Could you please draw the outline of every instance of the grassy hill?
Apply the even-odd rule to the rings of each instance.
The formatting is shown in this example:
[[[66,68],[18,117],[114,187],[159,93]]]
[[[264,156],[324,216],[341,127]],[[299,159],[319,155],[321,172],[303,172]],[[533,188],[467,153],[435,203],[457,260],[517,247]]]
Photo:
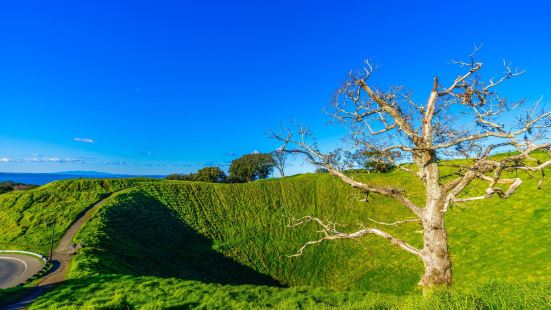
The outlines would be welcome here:
[[[329,175],[306,175],[242,184],[210,184],[197,182],[132,180],[81,180],[56,182],[30,191],[0,195],[0,242],[25,244],[39,249],[48,243],[49,231],[42,221],[56,221],[60,235],[75,216],[110,193],[115,193],[76,237],[84,247],[74,258],[69,281],[39,299],[33,308],[62,307],[153,308],[166,307],[274,307],[285,308],[330,306],[356,308],[446,308],[451,306],[469,308],[550,308],[551,278],[551,186],[545,184],[542,190],[536,190],[537,179],[528,178],[515,195],[508,200],[492,199],[454,208],[447,215],[455,283],[454,291],[437,293],[430,299],[422,299],[416,284],[422,271],[422,264],[414,257],[373,236],[356,241],[327,242],[307,249],[301,257],[289,258],[304,242],[318,237],[315,225],[287,229],[288,219],[311,215],[336,222],[342,231],[356,230],[361,224],[370,225],[369,218],[387,222],[411,217],[406,210],[385,197],[370,196],[369,203],[360,202],[358,194]],[[422,204],[422,185],[404,172],[396,171],[388,174],[356,175],[373,183],[384,184],[398,183],[407,188],[413,200]],[[383,228],[417,246],[422,245],[418,224],[410,223],[397,227]],[[470,191],[481,189],[475,184]]]
[[[335,217],[338,222],[345,222],[358,214],[368,216],[366,208],[356,201],[347,188],[327,175],[319,176],[301,176],[280,181],[276,180],[240,185],[229,185],[177,182],[166,182],[162,184],[149,184],[120,193],[87,225],[79,236],[79,241],[84,243],[89,253],[88,258],[95,257],[97,262],[105,261],[104,253],[117,253],[117,260],[125,262],[125,268],[134,263],[139,265],[130,272],[146,275],[161,275],[172,262],[181,261],[187,264],[195,258],[188,254],[197,255],[201,262],[218,253],[286,285],[302,285],[325,286],[345,290],[356,287],[364,289],[376,284],[364,280],[366,269],[378,274],[384,266],[381,260],[364,260],[365,249],[374,246],[381,246],[376,238],[364,243],[328,243],[300,258],[287,258],[308,239],[316,237],[315,227],[305,227],[300,230],[285,228],[290,216],[300,216],[304,212],[325,217]],[[404,278],[410,277],[408,288],[415,287],[420,265],[400,270]],[[401,251],[389,246],[389,251],[382,251],[381,258],[398,260]],[[404,281],[391,286],[378,282],[377,287],[381,289],[403,291]],[[338,267],[343,261],[356,266],[348,270]],[[202,237],[198,240],[193,236],[186,236],[184,228]],[[341,189],[327,192],[323,189],[330,186]],[[86,268],[91,272],[102,269],[95,266]],[[136,231],[144,231],[143,239]],[[216,264],[205,264],[212,269]],[[406,257],[411,262],[415,262],[414,258]],[[110,263],[115,270],[120,267]],[[196,265],[192,269],[203,269]],[[345,206],[339,212],[339,205]],[[181,227],[179,232],[174,227]],[[191,242],[193,249],[188,249]],[[173,273],[169,276],[179,276]]]
[[[72,221],[83,211],[111,193],[136,185],[143,180],[137,179],[119,179],[113,180],[89,179],[57,181],[28,191],[14,191],[0,195],[0,248],[31,250],[44,254],[48,252],[51,236],[55,226],[54,240],[58,240],[69,227]]]

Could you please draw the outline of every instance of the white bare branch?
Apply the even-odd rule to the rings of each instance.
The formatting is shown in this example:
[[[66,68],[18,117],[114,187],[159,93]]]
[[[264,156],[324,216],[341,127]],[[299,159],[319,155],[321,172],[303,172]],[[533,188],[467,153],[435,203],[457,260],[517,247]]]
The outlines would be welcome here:
[[[503,65],[506,70],[506,72],[497,82],[493,82],[493,79],[491,79],[489,84],[485,88],[484,86],[484,91],[488,91],[489,89],[497,86],[504,82],[506,80],[512,77],[518,76],[523,74],[527,71],[524,70],[516,69],[513,71],[508,63],[504,60]]]
[[[301,140],[293,140],[291,135],[284,138],[280,136],[276,136],[277,139],[284,141],[284,144],[281,149],[287,152],[297,154],[302,154],[306,156],[313,165],[325,168],[332,175],[336,176],[344,182],[352,187],[367,193],[374,193],[393,198],[412,211],[415,215],[420,216],[423,211],[408,198],[404,195],[400,189],[391,187],[376,186],[354,180],[352,177],[348,176],[339,169],[332,165],[328,156],[322,154],[316,147],[309,145],[306,141],[306,135],[304,130],[298,130],[301,136]],[[286,149],[289,142],[299,147],[296,149]]]
[[[342,239],[357,239],[366,235],[372,234],[383,238],[387,240],[392,244],[397,246],[408,252],[417,256],[421,256],[421,250],[418,249],[404,241],[393,236],[377,228],[362,228],[362,229],[352,233],[344,233],[337,230],[334,223],[325,223],[318,218],[310,216],[306,216],[288,225],[288,227],[295,227],[312,221],[317,223],[322,228],[319,232],[325,234],[322,238],[306,242],[296,253],[288,256],[289,257],[294,257],[301,256],[306,248],[311,245],[323,242],[324,241]]]
[[[510,197],[522,183],[522,181],[519,177],[514,179],[501,179],[497,180],[497,183],[504,184],[510,184],[509,188],[505,191],[499,188],[496,188],[491,186],[486,188],[486,193],[483,195],[474,197],[458,198],[453,198],[452,202],[457,203],[466,202],[491,198],[493,195],[497,194],[501,198],[505,199]],[[483,178],[493,183],[495,180],[491,178],[487,179]]]
[[[444,96],[450,94],[463,82],[469,77],[476,72],[482,68],[482,63],[475,63],[473,67],[465,74],[464,75],[459,77],[454,81],[452,85],[447,88],[443,91],[437,93],[439,97],[440,96]]]

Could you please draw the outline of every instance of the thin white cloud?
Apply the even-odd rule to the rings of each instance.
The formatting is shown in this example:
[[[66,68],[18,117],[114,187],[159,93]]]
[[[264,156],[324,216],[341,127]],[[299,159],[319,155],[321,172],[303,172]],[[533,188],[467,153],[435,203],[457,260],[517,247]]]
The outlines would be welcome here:
[[[28,157],[19,158],[15,158],[10,156],[6,156],[0,157],[0,163],[16,163],[20,164],[29,163],[57,163],[61,164],[68,163],[77,163],[81,164],[88,163],[93,163],[96,159],[89,157],[67,157],[47,156],[36,154],[34,154]]]
[[[73,138],[73,141],[77,142],[88,143],[96,143],[96,141],[92,139],[88,138],[84,138],[77,137]]]
[[[75,158],[64,158],[54,157],[34,156],[36,157],[25,158],[24,160],[25,162],[40,163],[77,163],[84,162],[84,160],[83,159]]]
[[[196,164],[188,163],[172,163],[171,166],[178,167],[194,167],[198,166]]]
[[[123,161],[102,161],[101,163],[102,165],[106,165],[123,166],[127,164],[127,163]]]

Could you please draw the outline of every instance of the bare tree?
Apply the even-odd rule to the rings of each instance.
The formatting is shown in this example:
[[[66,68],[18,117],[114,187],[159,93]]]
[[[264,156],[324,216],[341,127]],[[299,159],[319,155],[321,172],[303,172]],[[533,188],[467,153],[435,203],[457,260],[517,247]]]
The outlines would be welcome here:
[[[412,213],[412,218],[385,224],[372,220],[376,227],[416,222],[423,228],[423,248],[418,248],[377,228],[365,228],[352,232],[341,232],[336,229],[336,225],[308,215],[288,225],[292,227],[310,222],[320,226],[323,237],[307,242],[293,256],[301,255],[307,246],[329,240],[342,239],[353,239],[372,234],[383,238],[402,249],[420,258],[426,268],[419,284],[426,288],[443,285],[452,285],[452,266],[448,249],[448,237],[443,217],[451,205],[494,197],[509,198],[522,183],[522,179],[510,172],[523,171],[542,175],[537,187],[542,187],[544,168],[549,167],[551,113],[540,106],[540,100],[531,106],[524,101],[510,102],[496,93],[495,89],[508,79],[520,75],[524,71],[514,70],[504,62],[505,72],[500,78],[485,82],[478,76],[483,64],[474,59],[479,48],[475,48],[468,61],[454,61],[464,72],[447,86],[441,85],[435,76],[428,98],[424,104],[417,104],[412,94],[400,87],[384,90],[375,89],[368,81],[375,69],[367,60],[362,70],[350,73],[350,77],[337,91],[333,100],[334,110],[330,115],[350,129],[352,148],[378,155],[422,180],[425,190],[425,206],[418,205],[408,198],[408,194],[398,186],[378,186],[355,180],[332,162],[332,155],[322,153],[307,129],[301,128],[295,133],[288,129],[284,134],[274,135],[283,142],[282,150],[292,153],[303,154],[315,166],[324,168],[345,183],[367,195],[371,193],[392,198]],[[465,197],[461,194],[474,179],[488,183],[485,192],[476,197]],[[453,174],[445,178],[440,175],[443,165],[452,165]],[[464,158],[457,164],[450,164],[443,159]],[[511,121],[511,115],[517,116],[517,122]],[[536,156],[533,152],[545,154]]]
[[[328,154],[327,155],[327,159],[331,164],[334,167],[341,171],[348,169],[350,169],[354,167],[356,163],[355,162],[354,154],[346,149],[338,148]]]
[[[275,165],[279,172],[281,177],[285,176],[284,170],[286,163],[288,153],[286,152],[282,149],[276,149],[276,150],[272,152],[273,157],[274,159]]]

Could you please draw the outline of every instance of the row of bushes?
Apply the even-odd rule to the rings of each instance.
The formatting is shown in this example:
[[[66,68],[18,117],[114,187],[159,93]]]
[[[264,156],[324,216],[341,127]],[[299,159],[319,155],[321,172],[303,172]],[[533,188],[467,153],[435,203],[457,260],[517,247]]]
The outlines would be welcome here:
[[[254,181],[260,179],[265,179],[272,173],[275,166],[275,162],[271,153],[254,153],[245,155],[232,161],[229,170],[229,177],[220,167],[206,167],[201,169],[194,173],[184,174],[170,174],[166,179],[173,180],[198,181],[216,183],[241,183]]]
[[[201,169],[196,172],[187,174],[171,174],[166,177],[170,180],[198,181],[216,183],[241,183],[254,181],[260,179],[264,179],[271,175],[275,167],[277,167],[281,176],[284,176],[285,153],[282,151],[276,151],[271,153],[255,153],[245,155],[232,161],[230,167],[228,176],[220,167],[206,167]],[[333,165],[342,170],[353,173],[369,173],[373,172],[386,173],[394,170],[395,166],[389,162],[377,158],[373,156],[362,154],[364,156],[345,154],[340,149],[332,153]],[[315,173],[324,173],[328,172],[325,168],[318,168]],[[353,166],[362,168],[360,169],[351,169]]]

